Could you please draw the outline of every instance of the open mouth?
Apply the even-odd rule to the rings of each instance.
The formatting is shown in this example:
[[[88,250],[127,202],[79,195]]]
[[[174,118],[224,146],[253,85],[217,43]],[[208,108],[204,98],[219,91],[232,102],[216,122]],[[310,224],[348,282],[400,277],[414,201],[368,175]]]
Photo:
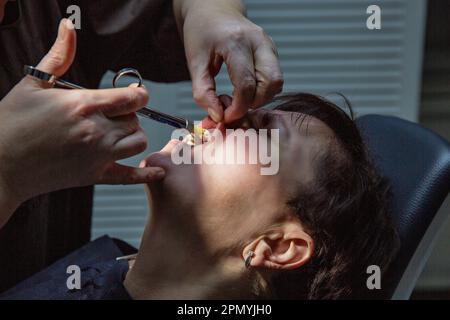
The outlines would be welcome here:
[[[187,144],[188,145],[193,146],[207,143],[207,142],[211,141],[211,134],[208,130],[200,128],[201,127],[195,127],[194,129],[194,133],[189,134],[184,137],[183,142]]]

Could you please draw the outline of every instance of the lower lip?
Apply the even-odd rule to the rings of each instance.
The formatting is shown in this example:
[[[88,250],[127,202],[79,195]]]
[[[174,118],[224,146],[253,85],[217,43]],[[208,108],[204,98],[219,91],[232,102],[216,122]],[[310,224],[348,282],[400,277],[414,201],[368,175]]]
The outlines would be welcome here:
[[[167,155],[156,152],[147,157],[146,162],[146,166],[149,167],[161,167],[165,169],[166,169],[169,164],[170,160],[170,156],[168,157]]]

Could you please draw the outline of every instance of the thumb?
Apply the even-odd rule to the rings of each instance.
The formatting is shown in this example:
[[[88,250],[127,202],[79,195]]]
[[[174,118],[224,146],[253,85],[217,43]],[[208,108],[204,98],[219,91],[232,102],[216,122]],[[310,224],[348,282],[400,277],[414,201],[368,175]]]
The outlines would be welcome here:
[[[191,73],[194,101],[203,108],[208,111],[209,116],[216,122],[220,122],[223,117],[223,108],[216,93],[216,85],[214,77],[218,70],[211,70],[208,66],[208,56],[203,58],[199,58],[189,64]]]
[[[72,64],[76,53],[76,34],[72,22],[68,19],[62,19],[59,25],[58,34],[57,38],[51,49],[38,65],[37,68],[43,71],[59,77],[66,73]]]
[[[226,109],[231,106],[233,101],[232,99],[233,98],[228,95],[221,95],[220,94],[219,99],[221,102],[224,108],[225,109]]]
[[[204,118],[201,123],[201,127],[205,129],[212,129],[216,128],[218,123],[214,121],[211,117],[212,116],[208,116]],[[220,95],[218,98],[223,108],[226,113],[226,109],[232,105],[232,98],[228,95]]]

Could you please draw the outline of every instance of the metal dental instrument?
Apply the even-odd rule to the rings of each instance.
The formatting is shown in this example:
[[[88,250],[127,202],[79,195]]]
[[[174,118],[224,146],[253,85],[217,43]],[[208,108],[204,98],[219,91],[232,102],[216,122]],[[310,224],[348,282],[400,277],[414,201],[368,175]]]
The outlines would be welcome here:
[[[182,129],[182,128],[186,129],[191,133],[197,133],[198,127],[194,126],[193,121],[179,117],[173,116],[145,107],[136,112],[141,116],[161,123],[167,124],[173,127]],[[34,67],[26,65],[24,68],[24,74],[29,75],[33,77],[46,82],[53,86],[66,89],[85,89],[85,88],[58,78],[55,76],[40,70]],[[123,76],[133,76],[139,79],[138,85],[143,86],[143,78],[137,70],[132,68],[125,68],[116,73],[112,83],[114,88],[117,88],[117,83]],[[200,132],[204,131],[200,128]]]

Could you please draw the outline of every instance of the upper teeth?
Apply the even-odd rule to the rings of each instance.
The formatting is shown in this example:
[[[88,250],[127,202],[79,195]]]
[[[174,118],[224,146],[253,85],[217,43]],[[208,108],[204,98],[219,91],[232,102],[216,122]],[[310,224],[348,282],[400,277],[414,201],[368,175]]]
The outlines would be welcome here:
[[[211,133],[207,130],[202,129],[201,131],[199,130],[194,130],[197,131],[193,134],[194,133],[189,134],[184,137],[183,142],[189,145],[194,146],[194,145],[209,142],[211,138]]]
[[[192,146],[195,145],[195,140],[193,134],[188,134],[184,137],[183,142],[185,143]]]

